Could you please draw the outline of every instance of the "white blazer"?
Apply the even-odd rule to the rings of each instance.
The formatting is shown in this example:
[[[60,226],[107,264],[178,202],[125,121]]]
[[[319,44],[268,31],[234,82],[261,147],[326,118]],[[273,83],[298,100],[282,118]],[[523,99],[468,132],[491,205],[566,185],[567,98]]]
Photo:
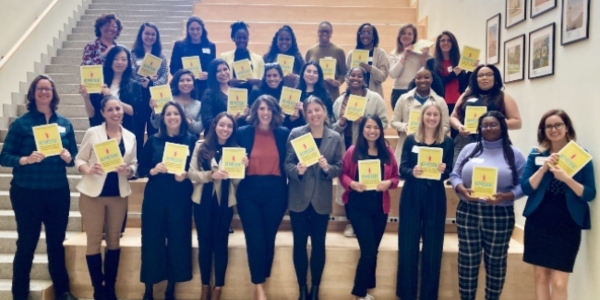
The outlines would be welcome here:
[[[85,164],[91,167],[98,161],[93,149],[93,145],[108,140],[105,123],[101,125],[89,128],[86,132],[80,148],[75,160],[75,166],[78,170],[80,166]],[[91,197],[98,197],[102,190],[107,176],[105,172],[103,175],[83,175],[81,180],[76,188],[80,192]],[[136,150],[136,139],[134,134],[127,130],[121,127],[122,133],[122,138],[125,149],[125,153],[123,157],[124,163],[128,165],[135,174],[137,165]],[[131,194],[131,190],[128,179],[125,175],[118,174],[120,197],[126,197]]]

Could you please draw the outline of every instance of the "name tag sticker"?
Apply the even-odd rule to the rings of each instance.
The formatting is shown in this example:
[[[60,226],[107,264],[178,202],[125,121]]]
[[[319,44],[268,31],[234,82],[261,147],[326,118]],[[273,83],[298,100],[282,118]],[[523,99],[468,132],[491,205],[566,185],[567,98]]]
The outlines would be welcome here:
[[[453,70],[452,66],[448,66],[447,71],[449,73],[453,72]]]
[[[536,157],[535,160],[535,165],[538,166],[542,166],[548,159],[548,157]]]
[[[202,53],[206,54],[210,54],[211,52],[210,48],[202,48]]]
[[[419,153],[419,147],[417,146],[413,146],[412,148],[412,152],[415,153]]]
[[[474,157],[476,158],[471,158],[471,162],[475,163],[480,164],[484,162],[484,159],[482,158]]]
[[[58,126],[58,129],[59,133],[66,133],[66,128],[62,126]]]

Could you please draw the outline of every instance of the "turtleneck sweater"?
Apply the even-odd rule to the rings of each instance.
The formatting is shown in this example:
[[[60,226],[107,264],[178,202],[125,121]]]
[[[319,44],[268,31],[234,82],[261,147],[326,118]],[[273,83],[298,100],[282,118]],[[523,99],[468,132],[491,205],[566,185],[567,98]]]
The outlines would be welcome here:
[[[472,143],[465,146],[460,153],[450,176],[450,181],[454,189],[460,184],[464,184],[465,188],[471,188],[473,171],[474,166],[494,167],[498,169],[498,177],[497,192],[512,192],[514,195],[514,200],[505,202],[497,205],[504,206],[512,206],[515,200],[519,199],[524,195],[518,182],[523,172],[526,161],[522,153],[515,147],[510,145],[515,157],[515,166],[518,177],[516,186],[514,183],[512,171],[505,158],[502,144],[504,139],[499,139],[501,140],[490,142],[482,140],[483,151],[475,156],[469,159],[461,169],[460,167],[462,163],[473,151],[478,143]],[[462,201],[466,201],[462,195],[457,194]],[[481,203],[487,203],[481,199]]]

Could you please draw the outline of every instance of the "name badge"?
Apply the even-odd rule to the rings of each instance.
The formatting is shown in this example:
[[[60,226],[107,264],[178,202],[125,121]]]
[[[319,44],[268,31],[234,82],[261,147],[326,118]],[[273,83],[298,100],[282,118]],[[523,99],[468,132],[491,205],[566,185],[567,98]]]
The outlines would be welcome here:
[[[419,151],[419,147],[417,146],[413,146],[412,148],[412,152],[415,153],[417,153],[418,155]]]
[[[211,52],[210,48],[202,48],[202,53],[205,54],[211,54]]]
[[[542,166],[548,159],[548,157],[536,157],[535,160],[535,165],[538,166]]]
[[[448,66],[447,68],[447,72],[449,73],[453,72],[453,70],[452,66]]]
[[[59,133],[66,133],[66,128],[62,126],[58,126],[58,129]]]
[[[368,59],[369,60],[367,61],[372,63],[373,61],[373,57],[369,57]]]
[[[470,161],[477,164],[480,164],[484,162],[484,159],[483,158],[475,157],[473,159],[472,157]]]

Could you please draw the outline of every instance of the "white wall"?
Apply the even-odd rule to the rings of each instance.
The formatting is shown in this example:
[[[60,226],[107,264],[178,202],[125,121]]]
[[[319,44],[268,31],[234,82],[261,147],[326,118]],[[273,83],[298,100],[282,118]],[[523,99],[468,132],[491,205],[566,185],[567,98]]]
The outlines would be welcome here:
[[[536,127],[542,114],[552,108],[562,108],[572,117],[578,136],[578,142],[590,151],[595,158],[596,171],[600,169],[600,134],[598,122],[598,113],[600,106],[600,93],[596,85],[598,81],[597,70],[599,65],[595,49],[600,49],[600,6],[597,0],[592,1],[590,17],[590,39],[565,46],[560,45],[560,32],[562,0],[557,0],[557,8],[531,19],[530,14],[530,0],[525,0],[527,4],[527,17],[525,21],[508,29],[505,28],[505,0],[419,0],[419,19],[428,16],[428,39],[435,38],[442,30],[449,30],[455,34],[461,47],[467,45],[482,49],[481,60],[485,61],[485,34],[486,20],[496,14],[501,13],[501,55],[499,69],[503,71],[504,61],[504,41],[522,34],[526,34],[526,67],[528,62],[527,53],[529,49],[529,32],[556,21],[556,46],[555,74],[551,76],[532,80],[527,79],[527,70],[525,70],[525,80],[507,84],[505,91],[510,94],[517,100],[523,121],[523,129],[511,132],[512,142],[527,155],[532,146],[536,144]],[[591,203],[592,217],[592,230],[584,232],[581,246],[574,272],[570,280],[569,299],[597,299],[600,294],[600,219],[600,199]],[[522,226],[525,220],[521,215],[526,201],[522,200],[514,206],[518,224]],[[596,172],[597,186],[600,190],[600,174]]]
[[[21,37],[29,27],[42,12],[53,0],[35,0],[31,1],[15,0],[2,0],[2,8],[0,11],[0,19],[5,26],[2,35],[2,43],[0,43],[0,57],[5,56],[10,49]]]

